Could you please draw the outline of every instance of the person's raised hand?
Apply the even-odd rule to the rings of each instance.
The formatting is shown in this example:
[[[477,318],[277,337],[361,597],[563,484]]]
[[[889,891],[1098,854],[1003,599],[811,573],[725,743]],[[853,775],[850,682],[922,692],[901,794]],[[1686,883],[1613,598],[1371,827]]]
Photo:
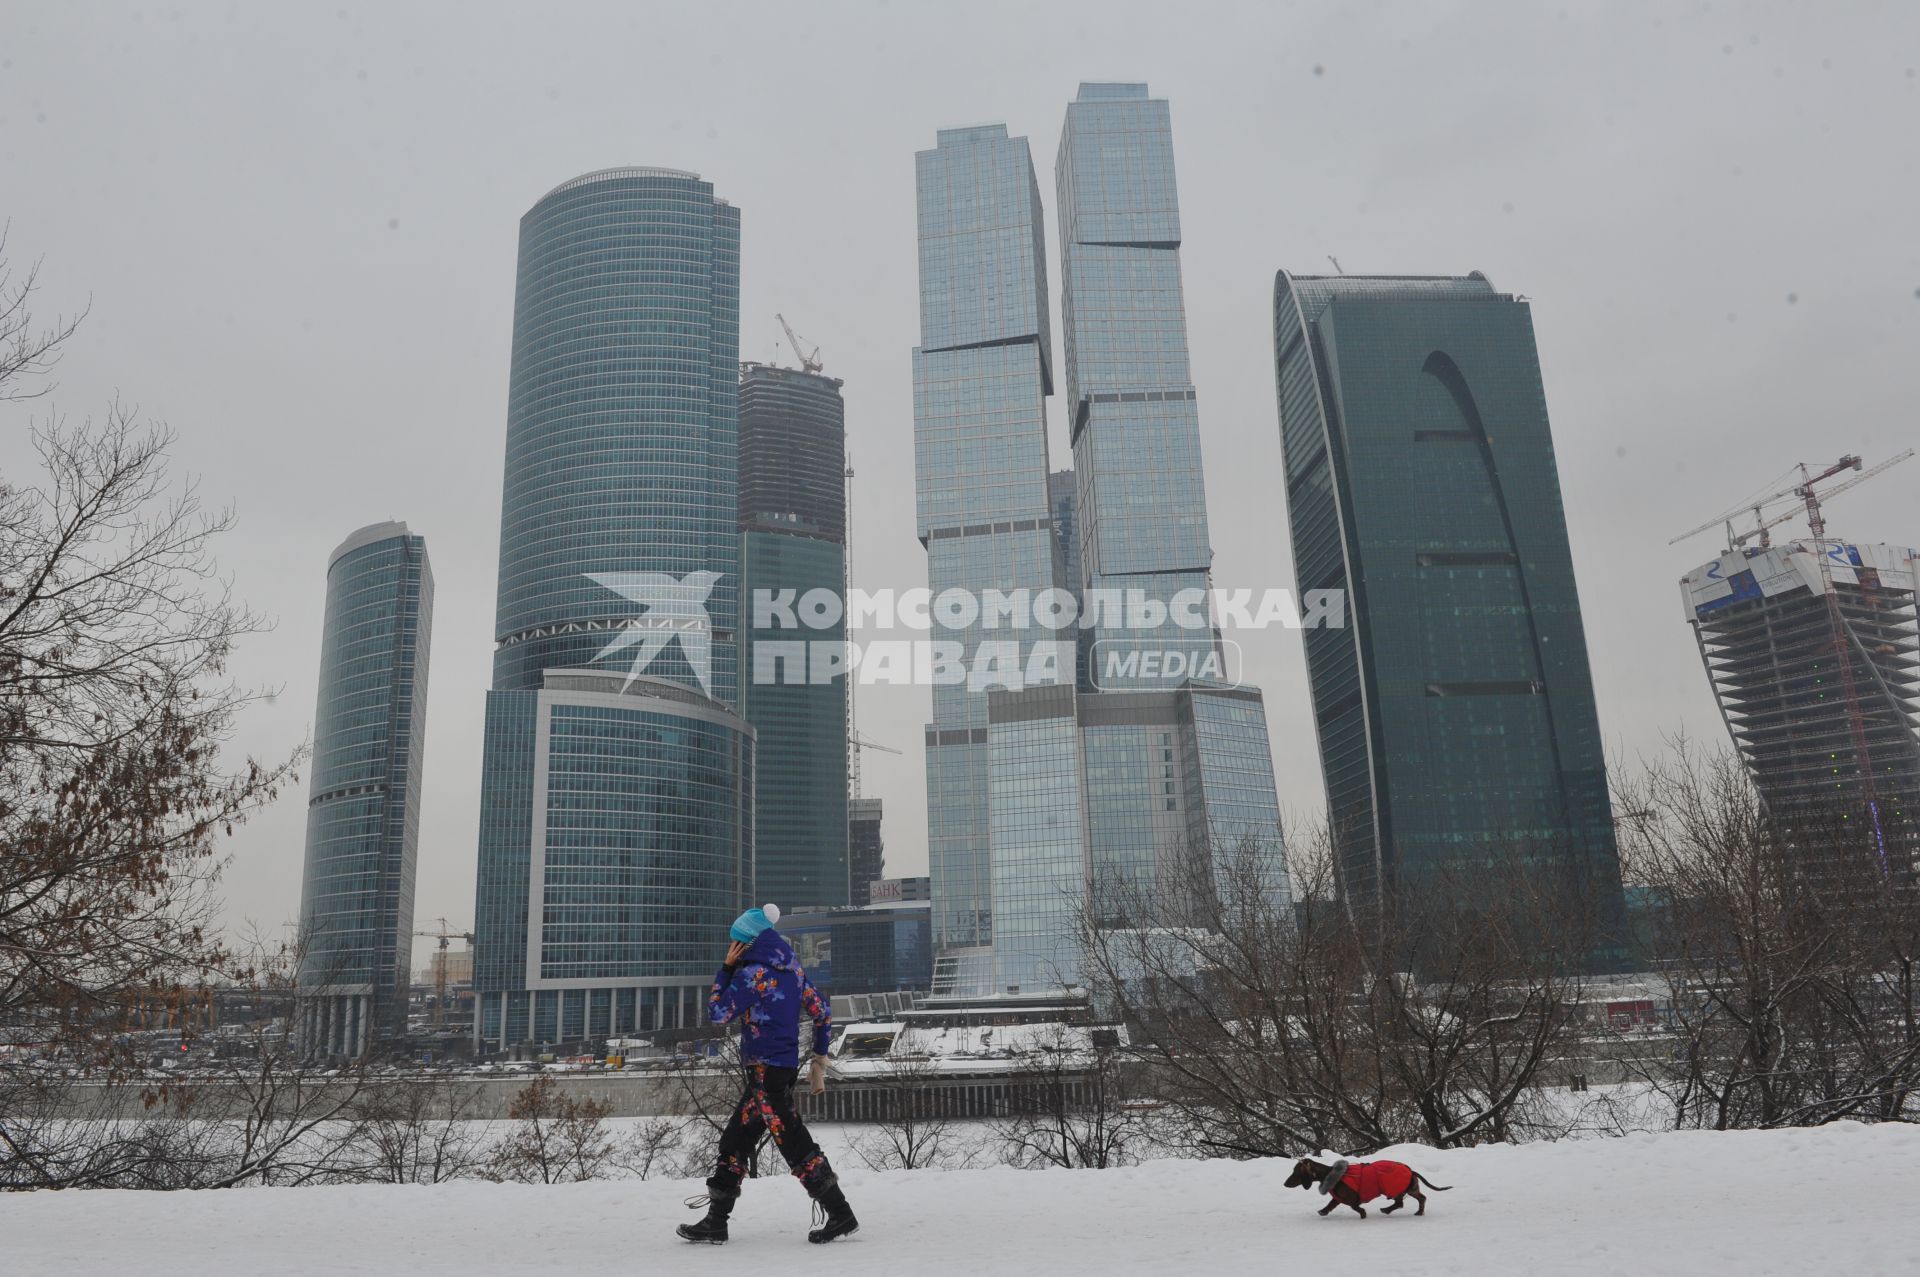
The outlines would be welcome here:
[[[743,960],[747,952],[748,946],[744,943],[737,941],[732,941],[729,946],[724,965],[730,968],[735,967]]]

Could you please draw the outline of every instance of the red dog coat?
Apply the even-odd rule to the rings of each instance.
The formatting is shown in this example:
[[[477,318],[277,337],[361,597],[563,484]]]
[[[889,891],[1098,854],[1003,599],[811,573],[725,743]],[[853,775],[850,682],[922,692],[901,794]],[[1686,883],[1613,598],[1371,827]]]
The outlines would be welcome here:
[[[1396,1198],[1406,1193],[1413,1183],[1413,1173],[1408,1166],[1394,1161],[1383,1160],[1353,1164],[1343,1176],[1341,1183],[1354,1190],[1362,1203],[1384,1196]]]

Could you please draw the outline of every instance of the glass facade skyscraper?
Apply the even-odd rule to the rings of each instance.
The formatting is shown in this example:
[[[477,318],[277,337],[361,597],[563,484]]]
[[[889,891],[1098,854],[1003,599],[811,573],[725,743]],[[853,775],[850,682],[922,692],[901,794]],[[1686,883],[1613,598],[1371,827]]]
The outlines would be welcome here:
[[[492,1051],[523,1043],[576,1042],[701,1024],[717,945],[750,894],[753,878],[753,732],[724,706],[673,681],[609,671],[547,671],[541,690],[495,690],[489,696],[483,763],[475,974],[479,1042]]]
[[[752,895],[754,731],[736,712],[740,533],[737,503],[739,214],[695,174],[656,168],[611,168],[577,177],[551,190],[522,218],[509,398],[493,690],[487,702],[476,906],[476,1035],[489,1048],[687,1025],[698,1012],[714,962],[714,939]]]
[[[299,1037],[305,1049],[332,1055],[363,1055],[380,1042],[404,1035],[409,990],[433,587],[424,541],[403,523],[389,522],[358,529],[330,555],[309,796],[301,913],[302,954],[297,980]]]
[[[1061,238],[1064,375],[1076,480],[1080,589],[1131,592],[1145,605],[1164,604],[1181,590],[1205,590],[1211,562],[1195,390],[1190,377],[1179,254],[1181,234],[1168,102],[1150,97],[1145,84],[1087,83],[1067,110],[1056,166]],[[1201,664],[1214,649],[1212,632],[1105,622],[1092,632],[1087,673],[1095,687],[1173,686],[1199,668],[1218,678],[1224,670]],[[1142,649],[1164,654],[1152,674],[1124,669],[1126,654]]]
[[[1353,901],[1370,902],[1447,868],[1481,862],[1505,847],[1580,873],[1598,889],[1606,926],[1618,921],[1619,874],[1602,747],[1530,308],[1477,274],[1455,278],[1297,277],[1282,271],[1275,282],[1274,322],[1280,421],[1297,587],[1346,591],[1348,625],[1305,630],[1313,707],[1343,887]]]
[[[623,573],[712,574],[711,588],[683,586],[689,608],[704,607],[711,679],[694,667],[686,634],[658,649],[646,672],[699,687],[727,705],[737,704],[735,629],[739,581],[737,516],[739,213],[695,174],[656,168],[615,168],[575,177],[547,194],[522,218],[511,364],[496,629],[495,688],[538,689],[543,670],[592,665],[611,636],[637,618],[635,603],[596,577]]]
[[[922,349],[916,352],[916,417],[923,539],[929,547],[933,590],[1059,586],[1061,593],[1101,592],[1164,620],[1177,593],[1207,589],[1210,563],[1195,397],[1188,370],[1178,251],[1180,235],[1167,105],[1140,85],[1085,84],[1069,109],[1059,159],[1065,371],[1075,469],[1048,474],[1043,399],[1051,390],[1039,209],[1025,142],[996,127],[942,132],[938,149],[920,154]],[[1279,816],[1259,692],[1219,684],[1218,639],[1209,622],[1194,628],[1083,608],[1080,632],[1088,658],[1155,652],[1164,677],[1136,661],[1132,671],[1105,678],[1064,643],[1057,681],[986,692],[936,687],[928,757],[936,942],[935,993],[969,996],[1039,993],[1080,979],[1080,923],[1107,885],[1129,882],[1156,890],[1176,861],[1243,834],[1255,838],[1270,867],[1276,904],[1288,902]]]
[[[756,625],[751,603],[757,594],[795,599],[821,589],[845,601],[845,428],[839,379],[748,362],[742,369],[740,388],[739,518],[741,531],[743,628],[742,709],[758,736],[755,900],[777,902],[783,909],[847,905],[851,894],[848,854],[848,684],[844,675],[817,684],[804,672],[793,682],[769,643],[841,644],[845,641],[844,619],[828,629],[781,627],[770,610],[767,626]]]
[[[1009,138],[1004,124],[939,131],[936,147],[916,155],[921,342],[913,354],[918,537],[927,548],[931,591],[1044,590],[1058,586],[1060,568],[1049,506],[1045,398],[1053,389],[1041,202],[1026,138]],[[926,731],[929,863],[933,883],[936,989],[989,984],[993,925],[987,794],[987,693],[962,684],[933,687],[933,719]],[[970,666],[984,632],[978,623],[938,637],[958,644],[958,659]]]

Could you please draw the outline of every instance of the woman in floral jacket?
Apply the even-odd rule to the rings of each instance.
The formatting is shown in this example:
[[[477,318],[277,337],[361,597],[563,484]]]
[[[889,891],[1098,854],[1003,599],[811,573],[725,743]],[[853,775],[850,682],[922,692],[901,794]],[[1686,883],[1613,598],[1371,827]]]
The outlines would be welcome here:
[[[732,924],[727,960],[716,977],[709,999],[709,1019],[718,1026],[741,1022],[741,1059],[746,1072],[744,1091],[721,1138],[714,1173],[706,1180],[708,1193],[688,1204],[708,1206],[706,1218],[676,1230],[683,1239],[720,1244],[728,1239],[728,1220],[746,1174],[747,1160],[768,1131],[793,1174],[826,1214],[825,1223],[809,1231],[808,1241],[821,1244],[856,1231],[858,1223],[830,1165],[795,1110],[793,1094],[798,1075],[799,1020],[803,1011],[812,1024],[811,1094],[823,1093],[831,1024],[829,1006],[808,979],[787,942],[773,929],[781,913],[770,904],[744,913]]]

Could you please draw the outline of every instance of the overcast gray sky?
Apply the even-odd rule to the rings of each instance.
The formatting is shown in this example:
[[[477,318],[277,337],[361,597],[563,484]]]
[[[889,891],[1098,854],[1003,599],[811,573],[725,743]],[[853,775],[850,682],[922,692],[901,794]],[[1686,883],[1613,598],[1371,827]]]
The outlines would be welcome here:
[[[917,338],[912,157],[943,126],[1001,120],[1030,138],[1049,210],[1049,270],[1058,280],[1051,169],[1065,105],[1082,79],[1142,79],[1171,101],[1183,217],[1185,284],[1219,586],[1291,586],[1269,332],[1273,271],[1451,273],[1477,269],[1532,300],[1602,718],[1612,755],[1630,759],[1677,730],[1723,739],[1674,583],[1716,549],[1711,537],[1665,545],[1799,461],[1886,457],[1920,433],[1920,5],[1888,4],[1015,4],[1011,3],[87,5],[9,0],[0,8],[0,206],[15,263],[44,256],[43,314],[93,303],[47,401],[0,409],[0,474],[29,478],[28,416],[97,414],[116,393],[181,431],[178,465],[242,520],[219,553],[245,598],[279,622],[240,653],[239,677],[285,690],[246,716],[237,746],[273,757],[297,745],[312,725],[326,554],[352,528],[393,516],[427,536],[437,583],[417,916],[471,923],[481,720],[490,659],[517,220],[537,197],[568,176],[619,163],[692,168],[743,209],[742,355],[772,358],[782,310],[845,382],[855,485],[855,584],[924,585],[924,555],[914,538],[910,350]],[[922,687],[865,691],[862,731],[906,752],[866,756],[868,791],[886,799],[890,871],[925,872]],[[1265,687],[1282,802],[1310,814],[1322,800],[1297,634],[1244,634],[1250,680]],[[235,837],[227,885],[231,917],[278,925],[298,912],[304,786]],[[1836,500],[1833,531],[1862,540],[1916,541],[1920,460]],[[1054,465],[1069,460],[1054,402]]]

